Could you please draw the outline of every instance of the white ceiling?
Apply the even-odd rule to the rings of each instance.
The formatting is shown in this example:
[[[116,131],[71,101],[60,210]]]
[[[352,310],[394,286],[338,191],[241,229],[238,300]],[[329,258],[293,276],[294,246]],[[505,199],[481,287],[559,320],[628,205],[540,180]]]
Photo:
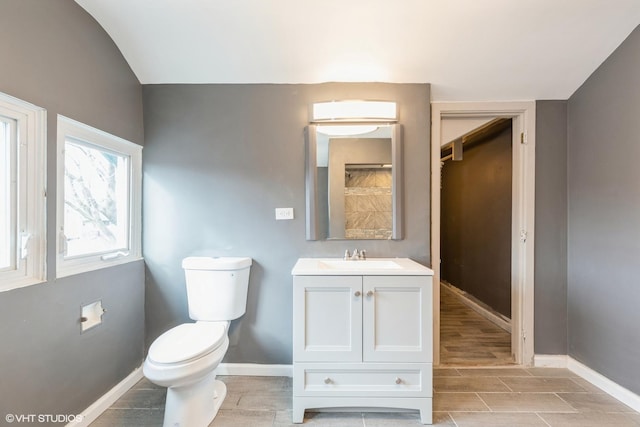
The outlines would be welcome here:
[[[640,0],[199,0],[75,0],[101,24],[117,45],[142,84],[173,83],[315,83],[331,81],[374,81],[404,83],[431,83],[433,101],[567,99],[640,23]]]

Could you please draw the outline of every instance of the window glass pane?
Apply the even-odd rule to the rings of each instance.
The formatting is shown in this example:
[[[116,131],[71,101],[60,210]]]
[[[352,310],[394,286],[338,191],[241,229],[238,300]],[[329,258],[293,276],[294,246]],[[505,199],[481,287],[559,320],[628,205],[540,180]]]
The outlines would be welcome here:
[[[67,139],[65,143],[64,170],[64,232],[66,239],[65,258],[125,250],[129,249],[129,157],[111,152],[79,141]]]
[[[16,211],[15,200],[12,196],[14,184],[12,184],[12,175],[15,168],[12,161],[11,136],[10,133],[10,123],[4,120],[0,116],[0,221],[0,270],[11,269],[15,264],[15,253],[12,249],[15,239],[13,220]]]

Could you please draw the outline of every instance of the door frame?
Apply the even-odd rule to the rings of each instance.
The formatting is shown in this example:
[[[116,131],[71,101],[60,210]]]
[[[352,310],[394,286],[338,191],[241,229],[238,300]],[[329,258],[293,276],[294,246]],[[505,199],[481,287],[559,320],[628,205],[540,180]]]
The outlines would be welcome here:
[[[442,120],[449,118],[513,118],[512,219],[511,296],[512,318],[511,328],[512,342],[512,352],[517,365],[533,366],[534,350],[534,241],[535,207],[535,100],[523,102],[435,102],[431,104],[431,260],[434,273],[433,300],[433,325],[434,365],[440,364],[440,276],[441,250],[440,246],[441,226],[441,170],[440,153]]]

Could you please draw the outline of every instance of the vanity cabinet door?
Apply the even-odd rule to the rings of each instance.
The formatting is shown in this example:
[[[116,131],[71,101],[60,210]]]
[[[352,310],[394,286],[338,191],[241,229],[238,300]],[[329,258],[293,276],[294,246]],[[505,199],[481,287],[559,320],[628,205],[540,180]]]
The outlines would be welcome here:
[[[406,362],[431,363],[433,358],[431,305],[432,297],[432,280],[430,276],[364,276],[363,281],[363,362]]]
[[[293,327],[293,361],[338,362],[362,361],[362,276],[294,276]]]

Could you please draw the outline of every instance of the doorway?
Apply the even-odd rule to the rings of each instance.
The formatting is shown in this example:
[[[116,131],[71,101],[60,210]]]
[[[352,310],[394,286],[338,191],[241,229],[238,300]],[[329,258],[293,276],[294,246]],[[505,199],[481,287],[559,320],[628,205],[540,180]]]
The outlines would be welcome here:
[[[457,120],[457,132],[466,132],[441,147],[441,264],[440,305],[441,333],[440,356],[442,365],[482,366],[510,365],[514,360],[511,348],[511,296],[512,154],[512,118],[495,118],[467,132],[467,127],[475,125],[475,121]],[[443,121],[446,126],[451,121]]]
[[[515,364],[531,366],[533,362],[533,271],[535,179],[535,102],[507,102],[503,103],[432,103],[432,163],[431,214],[432,222],[431,245],[432,265],[434,279],[433,297],[434,325],[434,364],[440,364],[440,327],[441,233],[441,195],[440,154],[444,135],[443,120],[458,119],[478,120],[483,123],[498,118],[511,119],[513,128],[512,135],[512,183],[511,266],[511,349]]]

